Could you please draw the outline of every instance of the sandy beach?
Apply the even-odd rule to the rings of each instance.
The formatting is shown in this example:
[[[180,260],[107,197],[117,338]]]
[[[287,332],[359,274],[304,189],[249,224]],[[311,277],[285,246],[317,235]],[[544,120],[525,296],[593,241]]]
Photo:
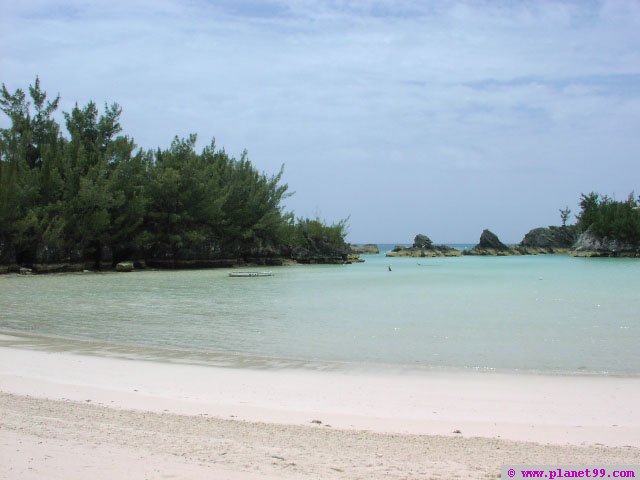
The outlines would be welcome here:
[[[0,346],[0,478],[371,478],[497,478],[501,465],[508,463],[577,464],[596,461],[602,464],[634,464],[640,456],[640,377],[566,376],[472,372],[364,370],[317,371],[294,369],[244,369],[175,364],[6,347]]]

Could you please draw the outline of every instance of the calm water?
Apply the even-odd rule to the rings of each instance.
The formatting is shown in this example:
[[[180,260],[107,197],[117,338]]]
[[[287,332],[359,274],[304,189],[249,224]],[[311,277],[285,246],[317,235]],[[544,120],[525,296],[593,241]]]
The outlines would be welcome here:
[[[626,374],[640,374],[640,261],[617,259],[582,259],[560,256],[423,259],[389,258],[366,255],[366,263],[347,266],[302,266],[275,268],[273,278],[228,278],[229,270],[147,271],[128,274],[71,274],[40,276],[0,276],[0,333],[22,332],[42,337],[55,337],[58,344],[80,339],[84,349],[99,351],[111,347],[152,352],[171,352],[172,357],[215,357],[293,359],[303,362],[408,365],[412,366]]]

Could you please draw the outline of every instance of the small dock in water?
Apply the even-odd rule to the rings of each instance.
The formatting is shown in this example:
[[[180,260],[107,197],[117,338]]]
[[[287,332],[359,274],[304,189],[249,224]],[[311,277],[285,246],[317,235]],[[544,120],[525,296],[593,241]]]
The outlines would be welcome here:
[[[234,272],[228,273],[229,277],[264,277],[273,276],[273,273],[269,271],[267,272],[266,272],[241,271],[243,272]]]

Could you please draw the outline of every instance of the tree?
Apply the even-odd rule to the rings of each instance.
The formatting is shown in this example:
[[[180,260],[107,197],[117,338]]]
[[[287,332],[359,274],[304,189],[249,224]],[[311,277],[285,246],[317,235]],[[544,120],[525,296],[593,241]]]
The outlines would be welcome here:
[[[590,192],[589,194],[581,194],[581,199],[579,203],[581,210],[577,218],[577,224],[580,231],[586,231],[594,222],[596,220],[598,207],[600,203],[600,198],[598,193],[594,192]]]
[[[50,102],[37,77],[27,94],[19,88],[12,93],[3,84],[0,93],[0,109],[11,121],[10,127],[0,129],[0,247],[14,253],[19,263],[58,263],[73,258],[98,264],[113,258],[121,260],[143,253],[175,261],[190,256],[250,257],[276,255],[296,245],[343,248],[345,234],[343,222],[330,226],[318,220],[293,220],[293,214],[284,211],[283,201],[289,194],[287,184],[282,182],[283,168],[274,176],[257,171],[245,150],[239,159],[231,157],[213,141],[200,152],[196,152],[196,135],[174,139],[168,149],[139,150],[132,139],[121,133],[120,117],[122,110],[118,104],[105,105],[102,114],[92,100],[83,107],[76,103],[70,112],[63,112],[65,133],[53,117],[61,99],[58,95]]]
[[[581,231],[590,230],[593,235],[600,238],[607,238],[632,243],[640,243],[640,207],[632,192],[625,201],[617,201],[605,195],[601,197],[599,194],[593,192],[587,195],[583,195],[580,203],[582,210],[579,216],[578,225]]]
[[[571,214],[571,211],[567,205],[564,209],[560,209],[560,215],[563,228],[564,227],[565,227],[568,220]]]
[[[59,126],[52,117],[59,104],[59,95],[52,101],[47,101],[47,94],[40,88],[40,82],[37,77],[33,86],[29,86],[29,99],[22,89],[17,89],[11,94],[3,83],[0,93],[0,110],[11,120],[11,126],[0,130],[0,241],[9,242],[17,252],[18,261],[31,261],[37,245],[48,229],[49,210],[46,206],[57,201],[55,190],[60,187],[60,181],[57,164],[63,143]]]

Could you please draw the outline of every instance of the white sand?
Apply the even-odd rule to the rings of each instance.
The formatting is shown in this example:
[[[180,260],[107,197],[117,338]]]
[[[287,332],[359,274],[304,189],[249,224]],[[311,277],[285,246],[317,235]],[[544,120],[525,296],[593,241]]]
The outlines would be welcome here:
[[[296,478],[495,478],[502,463],[577,463],[597,460],[603,463],[637,463],[640,456],[640,378],[586,376],[582,377],[424,371],[405,373],[380,372],[231,369],[138,361],[0,347],[0,430],[0,478],[116,478],[129,471],[131,478],[204,478],[264,478],[289,476]]]

